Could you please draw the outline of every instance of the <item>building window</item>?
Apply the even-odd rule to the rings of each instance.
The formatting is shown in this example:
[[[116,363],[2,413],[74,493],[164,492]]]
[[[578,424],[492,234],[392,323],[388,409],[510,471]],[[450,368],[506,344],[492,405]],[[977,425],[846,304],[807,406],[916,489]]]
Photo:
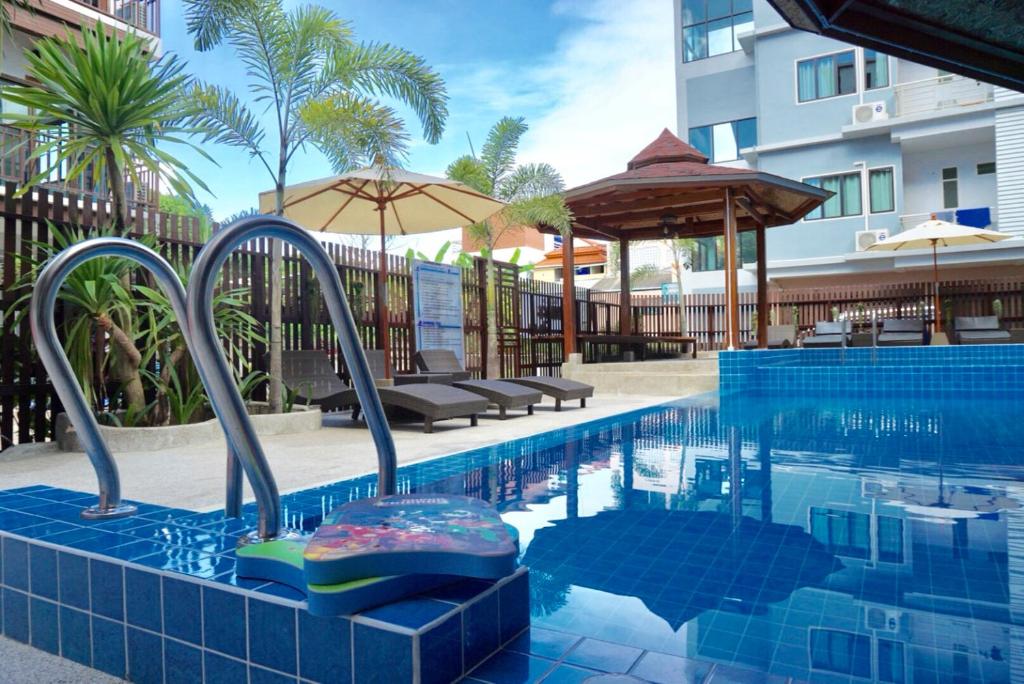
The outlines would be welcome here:
[[[942,181],[943,205],[946,209],[959,207],[958,196],[958,170],[956,167],[942,168]]]
[[[756,118],[749,118],[734,121],[692,128],[688,131],[690,144],[707,156],[713,163],[737,160],[741,149],[755,146],[757,142]]]
[[[865,678],[871,677],[871,640],[869,636],[828,629],[810,629],[812,669],[822,670]]]
[[[977,175],[990,175],[996,173],[996,167],[995,162],[986,162],[982,163],[978,163],[976,169]]]
[[[738,35],[753,28],[752,0],[683,0],[682,5],[683,43],[684,63],[740,50]]]
[[[857,172],[846,173],[803,179],[807,184],[827,190],[835,193],[825,203],[807,215],[804,220],[813,220],[854,216],[861,215],[861,174]]]
[[[855,50],[842,52],[818,57],[797,62],[798,98],[799,102],[805,102],[855,93],[857,89],[856,76]]]
[[[865,49],[863,53],[864,65],[864,90],[888,87],[890,85],[889,80],[888,57],[885,55],[869,49]]]
[[[869,205],[871,213],[882,213],[895,211],[894,196],[894,175],[892,166],[887,168],[871,169],[869,173]]]
[[[723,270],[725,266],[724,253],[724,236],[697,238],[697,254],[691,269],[695,272],[702,272]],[[752,230],[739,233],[739,267],[744,263],[751,263],[756,261],[756,235]]]
[[[878,639],[878,679],[882,682],[897,684],[903,684],[905,680],[904,648],[902,643],[885,639]]]

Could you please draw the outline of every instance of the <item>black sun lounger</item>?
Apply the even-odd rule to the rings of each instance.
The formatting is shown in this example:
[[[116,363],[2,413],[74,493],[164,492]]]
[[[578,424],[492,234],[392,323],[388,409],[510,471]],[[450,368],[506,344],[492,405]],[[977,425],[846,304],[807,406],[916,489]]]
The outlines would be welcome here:
[[[924,344],[925,328],[925,322],[920,319],[883,319],[882,324],[882,331],[877,338],[877,346],[916,346]]]
[[[411,384],[377,388],[383,406],[400,408],[423,416],[425,433],[432,433],[434,421],[458,417],[469,417],[473,426],[477,425],[477,414],[487,411],[488,401],[479,395],[443,383],[426,381],[413,375]],[[297,400],[318,404],[326,411],[353,406],[352,419],[359,419],[359,402],[355,390],[344,385],[338,377],[325,353],[321,351],[293,351],[282,354],[284,383],[298,395]],[[383,353],[377,349],[365,352],[370,366],[376,378],[383,377]],[[395,382],[402,383],[405,376],[398,376]]]
[[[844,332],[846,337],[846,346],[850,346],[852,325],[850,321],[833,322],[825,321],[820,321],[815,324],[815,334],[802,340],[802,346],[806,348],[820,348],[839,347],[843,346],[843,338]]]
[[[790,325],[769,325],[767,328],[767,349],[783,349],[792,347],[794,338],[794,326]],[[743,349],[758,349],[758,343],[756,339],[743,344]]]
[[[954,336],[957,344],[998,344],[1011,342],[1011,333],[1000,325],[998,317],[994,316],[982,316],[980,317],[956,317],[954,321]]]
[[[454,387],[468,391],[482,396],[498,406],[500,420],[507,419],[507,409],[526,408],[528,416],[533,414],[533,405],[542,402],[543,396],[541,392],[512,382],[497,380],[466,380],[453,382]]]

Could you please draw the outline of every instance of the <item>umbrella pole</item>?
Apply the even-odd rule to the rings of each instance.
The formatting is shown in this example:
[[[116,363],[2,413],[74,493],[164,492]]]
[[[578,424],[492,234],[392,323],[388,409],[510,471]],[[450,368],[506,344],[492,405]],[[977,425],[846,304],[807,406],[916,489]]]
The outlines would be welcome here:
[[[939,285],[937,263],[937,241],[932,239],[933,253],[933,304],[935,312],[935,332],[938,333],[942,332],[942,315],[940,306]]]
[[[385,217],[386,203],[378,202],[378,208],[380,223],[380,265],[378,275],[378,291],[379,295],[378,314],[378,332],[384,359],[384,379],[391,379],[391,361],[389,331],[389,314],[387,294],[387,281],[388,273],[386,248]]]

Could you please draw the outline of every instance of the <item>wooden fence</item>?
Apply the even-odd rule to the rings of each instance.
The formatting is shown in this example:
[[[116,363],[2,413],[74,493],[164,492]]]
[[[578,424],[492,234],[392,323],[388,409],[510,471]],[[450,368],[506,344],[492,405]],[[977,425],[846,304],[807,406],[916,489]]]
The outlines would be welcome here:
[[[23,442],[48,440],[51,432],[50,417],[61,409],[32,346],[27,319],[14,324],[14,302],[24,293],[13,286],[27,275],[30,262],[43,256],[40,245],[53,244],[53,225],[61,230],[76,224],[91,232],[111,221],[109,204],[42,189],[15,200],[13,183],[0,186],[0,409],[0,448]],[[524,279],[514,264],[496,263],[495,311],[501,376],[558,375],[562,362],[562,290],[560,284]],[[817,321],[840,317],[866,323],[872,317],[933,317],[930,282],[772,291],[769,298],[771,323],[796,325],[803,333]],[[283,328],[285,349],[324,349],[345,378],[336,340],[316,282],[308,265],[286,244],[283,268]],[[365,348],[377,346],[376,272],[379,254],[335,243],[324,243],[344,284]],[[950,281],[940,284],[943,301],[951,304],[954,315],[988,315],[996,298],[1002,301],[1004,322],[1013,327],[1024,327],[1024,283],[1019,279],[993,279],[982,281]],[[162,254],[172,262],[187,270],[205,239],[196,220],[132,206],[131,233],[154,236]],[[411,372],[415,345],[410,265],[403,257],[389,256],[389,324],[396,371]],[[269,321],[268,282],[269,252],[265,239],[246,244],[229,258],[223,273],[223,286],[243,288],[251,292],[250,313],[264,325]],[[462,277],[467,369],[482,377],[488,333],[486,326],[486,263],[478,258]],[[720,349],[724,343],[726,323],[725,300],[723,294],[696,294],[683,296],[688,333],[696,337],[700,350]],[[576,330],[591,334],[619,332],[619,295],[576,288]],[[678,304],[658,296],[636,295],[632,301],[632,318],[637,333],[655,336],[680,333]],[[745,292],[740,296],[742,337],[751,340],[755,326],[756,296]],[[262,344],[240,349],[257,369],[265,370],[265,348]]]

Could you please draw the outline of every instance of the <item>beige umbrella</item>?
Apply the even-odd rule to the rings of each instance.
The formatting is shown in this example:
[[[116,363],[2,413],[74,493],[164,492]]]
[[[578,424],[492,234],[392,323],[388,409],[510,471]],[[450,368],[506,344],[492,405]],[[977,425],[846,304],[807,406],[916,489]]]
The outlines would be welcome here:
[[[480,222],[501,210],[505,204],[457,181],[378,166],[374,166],[331,177],[290,186],[284,190],[284,216],[312,231],[351,234],[365,234],[377,228],[380,234],[380,266],[378,277],[381,309],[378,313],[378,335],[385,354],[385,373],[390,373],[390,345],[387,327],[388,316],[386,290],[387,270],[385,239],[387,235],[406,235],[426,233]],[[275,190],[259,193],[260,212],[274,213],[276,206]]]
[[[933,265],[935,326],[936,332],[941,331],[941,312],[938,287],[937,248],[943,247],[990,243],[1007,239],[1011,236],[995,231],[975,228],[933,219],[920,224],[914,228],[891,236],[870,246],[871,250],[902,250],[931,248],[933,252]]]

